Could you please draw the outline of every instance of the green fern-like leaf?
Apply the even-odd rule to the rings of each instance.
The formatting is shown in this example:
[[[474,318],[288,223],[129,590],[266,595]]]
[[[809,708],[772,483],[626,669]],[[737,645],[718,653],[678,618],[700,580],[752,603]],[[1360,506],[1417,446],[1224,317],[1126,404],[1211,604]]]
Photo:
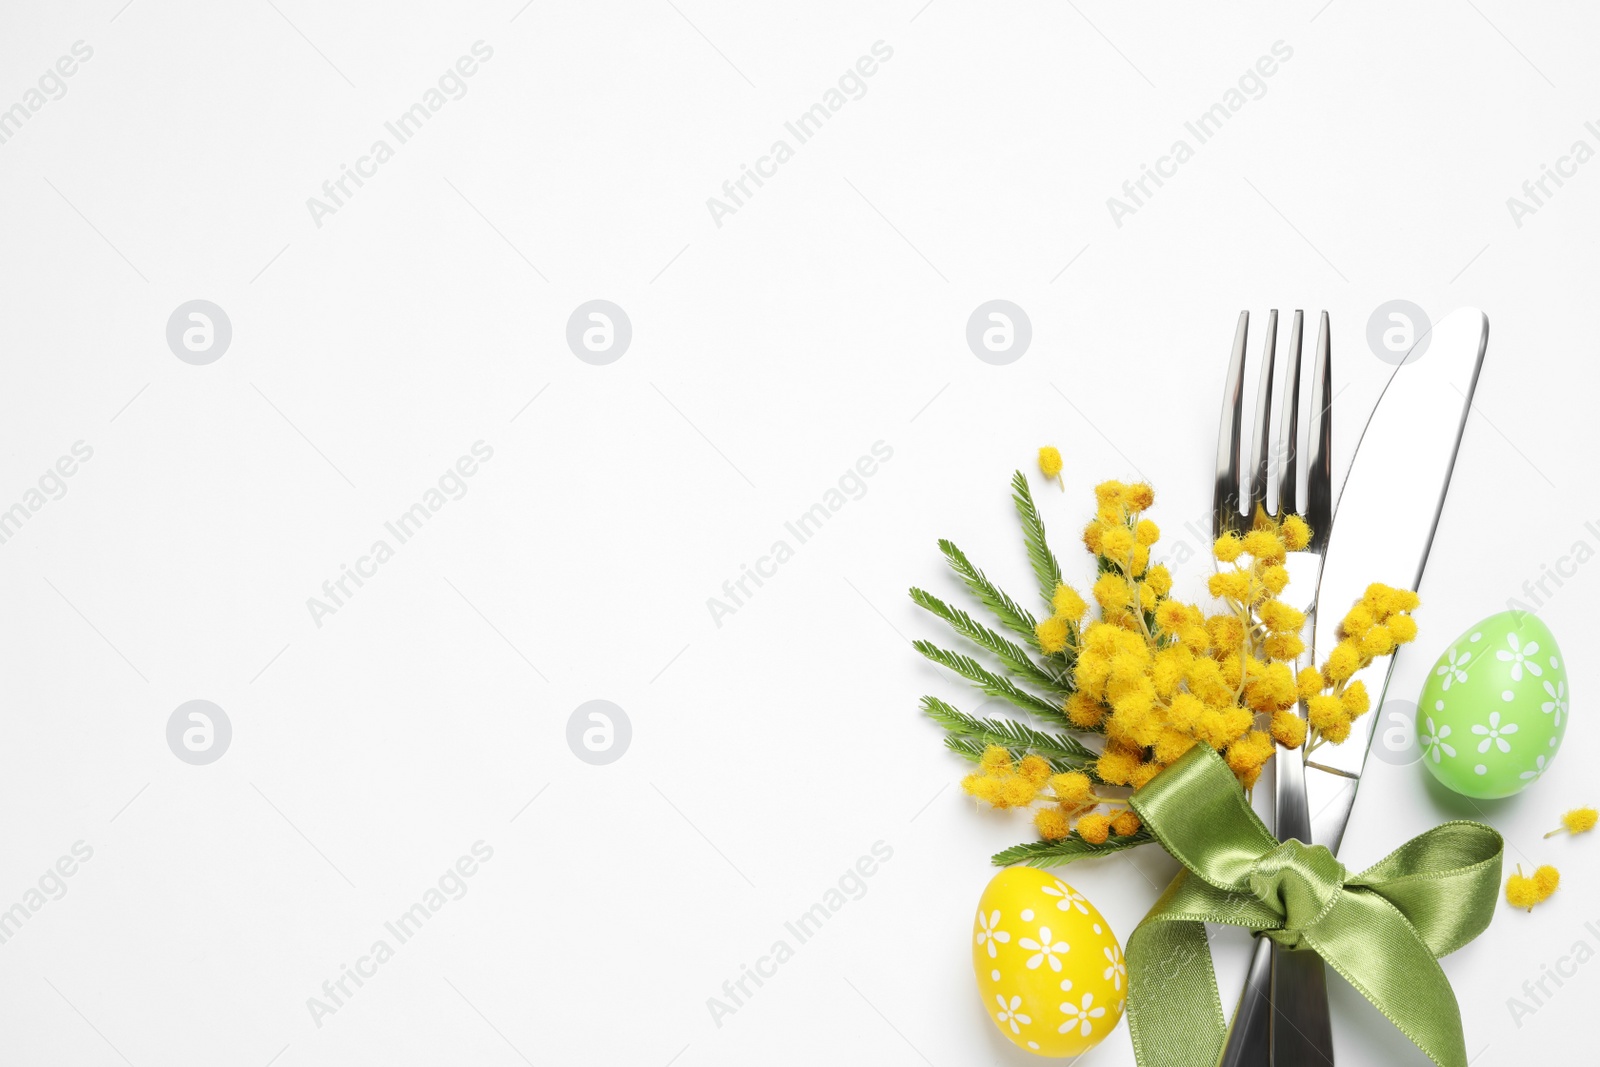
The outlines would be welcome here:
[[[1019,708],[1032,712],[1052,721],[1065,723],[1064,712],[1057,705],[1019,687],[1008,679],[984,667],[970,657],[943,649],[925,640],[918,640],[913,643],[914,648],[931,661],[969,680],[988,695],[1006,700]]]
[[[1080,859],[1100,857],[1143,845],[1156,839],[1142,826],[1136,833],[1124,837],[1111,836],[1101,845],[1092,845],[1075,835],[1056,842],[1038,841],[1015,845],[992,856],[990,862],[999,867],[1021,864],[1043,868],[1064,865]]]
[[[1042,519],[1033,500],[1027,480],[1022,471],[1016,471],[1012,480],[1013,498],[1022,527],[1028,553],[1042,597],[1048,602],[1052,600],[1056,587],[1062,583],[1062,575],[1058,561],[1048,545]]]
[[[1039,648],[1035,631],[1038,620],[992,583],[966,556],[952,541],[941,539],[938,544],[947,561],[977,598],[1007,628],[1023,637],[1031,647]]]
[[[921,709],[944,729],[952,741],[969,740],[975,743],[977,755],[981,756],[984,747],[991,744],[1005,747],[1015,752],[1031,752],[1052,760],[1072,765],[1063,769],[1081,769],[1097,759],[1097,754],[1072,737],[1038,730],[1015,720],[981,718],[964,713],[936,697],[924,696]],[[951,744],[951,748],[965,755],[973,750]]]
[[[1031,684],[1064,696],[1072,692],[1071,675],[1064,670],[1056,674],[1052,668],[1035,662],[1024,649],[977,622],[964,611],[951,607],[931,594],[914,587],[909,591],[913,601],[926,610],[946,621],[955,631],[997,657],[1012,673]]]

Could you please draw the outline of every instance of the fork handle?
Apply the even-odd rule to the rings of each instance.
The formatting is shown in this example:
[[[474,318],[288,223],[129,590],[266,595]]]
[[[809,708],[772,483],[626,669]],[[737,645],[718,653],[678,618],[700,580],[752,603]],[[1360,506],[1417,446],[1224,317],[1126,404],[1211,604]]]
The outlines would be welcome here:
[[[1317,953],[1309,949],[1287,949],[1272,943],[1271,1018],[1271,1059],[1275,1067],[1333,1067],[1334,1053],[1324,963]]]
[[[1274,947],[1269,938],[1258,937],[1240,999],[1227,1031],[1217,1067],[1268,1067],[1271,1056],[1271,1015],[1272,956],[1269,950]]]

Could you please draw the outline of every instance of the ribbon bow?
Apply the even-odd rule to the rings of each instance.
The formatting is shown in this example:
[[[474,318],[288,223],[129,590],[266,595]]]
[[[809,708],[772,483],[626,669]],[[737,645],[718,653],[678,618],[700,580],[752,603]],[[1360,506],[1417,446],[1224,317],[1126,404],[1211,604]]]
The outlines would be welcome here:
[[[1164,847],[1184,868],[1128,939],[1129,1026],[1140,1067],[1213,1067],[1220,1054],[1226,1030],[1204,926],[1208,922],[1240,926],[1273,939],[1285,948],[1314,951],[1368,999],[1440,1067],[1467,1067],[1459,1007],[1437,958],[1469,943],[1492,919],[1498,893],[1503,841],[1493,828],[1470,820],[1447,822],[1409,841],[1379,863],[1353,877],[1325,846],[1276,841],[1251,808],[1231,771],[1211,748],[1200,744],[1133,795],[1130,804]]]

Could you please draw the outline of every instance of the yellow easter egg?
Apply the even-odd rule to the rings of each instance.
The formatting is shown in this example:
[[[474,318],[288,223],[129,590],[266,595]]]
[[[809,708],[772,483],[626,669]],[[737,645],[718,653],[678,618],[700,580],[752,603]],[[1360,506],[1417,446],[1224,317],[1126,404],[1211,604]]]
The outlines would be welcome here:
[[[1046,1057],[1077,1056],[1094,1046],[1115,1028],[1123,1012],[1128,986],[1126,969],[1120,944],[1104,918],[1086,898],[1050,872],[1023,866],[1004,869],[993,878],[981,895],[974,928],[973,965],[983,1006],[1002,1034],[1015,1045]]]

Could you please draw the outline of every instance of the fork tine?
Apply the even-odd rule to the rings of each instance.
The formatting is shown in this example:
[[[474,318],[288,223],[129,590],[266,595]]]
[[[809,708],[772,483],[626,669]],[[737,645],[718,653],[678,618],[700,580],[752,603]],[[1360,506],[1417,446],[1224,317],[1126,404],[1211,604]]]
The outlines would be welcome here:
[[[1217,465],[1213,507],[1213,531],[1218,536],[1239,526],[1240,459],[1243,374],[1250,313],[1246,310],[1240,314],[1224,391],[1217,449]]]
[[[1331,346],[1328,312],[1322,311],[1320,318],[1317,347],[1317,363],[1313,374],[1310,416],[1309,451],[1306,520],[1313,530],[1313,548],[1319,551],[1326,547],[1333,510],[1332,487],[1332,431]]]
[[[1279,438],[1280,467],[1277,494],[1277,514],[1280,518],[1289,514],[1297,514],[1297,487],[1299,379],[1302,354],[1303,326],[1303,311],[1296,309],[1292,323],[1289,352],[1283,389],[1283,402]]]
[[[1256,404],[1256,413],[1252,441],[1251,474],[1248,525],[1253,526],[1255,520],[1266,513],[1267,492],[1270,470],[1271,417],[1270,413],[1273,382],[1275,373],[1275,356],[1278,313],[1275,309],[1270,311],[1266,331]]]

